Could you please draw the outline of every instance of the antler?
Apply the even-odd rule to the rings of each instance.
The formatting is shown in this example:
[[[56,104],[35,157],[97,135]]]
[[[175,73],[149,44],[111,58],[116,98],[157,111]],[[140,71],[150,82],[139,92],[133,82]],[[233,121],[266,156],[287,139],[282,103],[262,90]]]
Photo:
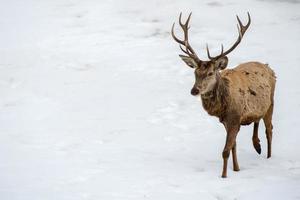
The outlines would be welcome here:
[[[248,17],[248,21],[246,25],[244,26],[238,16],[237,17],[238,24],[237,26],[239,35],[237,41],[233,44],[231,48],[224,52],[223,51],[224,49],[222,44],[221,52],[222,53],[217,56],[213,57],[210,54],[209,49],[207,44],[206,46],[207,54],[209,59],[211,60],[215,60],[217,59],[225,56],[235,49],[238,46],[242,39],[249,26],[250,26],[251,20],[249,12],[247,12]]]
[[[190,57],[194,59],[196,62],[200,62],[201,61],[198,57],[195,52],[190,45],[188,41],[188,30],[190,27],[188,26],[190,19],[192,13],[190,13],[185,23],[183,24],[181,20],[182,13],[180,13],[179,20],[179,24],[183,30],[184,34],[184,40],[181,40],[176,37],[174,33],[174,31],[175,21],[173,24],[171,34],[172,32],[172,36],[175,41],[180,44],[180,45],[179,44],[181,50]],[[186,48],[184,49],[182,48],[184,47],[180,46],[182,45]]]

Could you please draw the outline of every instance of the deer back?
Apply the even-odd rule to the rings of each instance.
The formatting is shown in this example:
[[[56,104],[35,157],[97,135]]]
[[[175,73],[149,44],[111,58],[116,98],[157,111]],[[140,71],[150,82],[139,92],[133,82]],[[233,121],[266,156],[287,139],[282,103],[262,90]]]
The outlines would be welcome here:
[[[228,90],[230,98],[229,104],[229,108],[234,108],[237,113],[240,117],[240,123],[243,124],[250,124],[250,123],[258,120],[263,117],[272,103],[276,78],[274,73],[271,68],[269,68],[267,64],[263,64],[258,62],[248,62],[240,65],[233,69],[225,70],[221,72],[221,76],[228,81]]]

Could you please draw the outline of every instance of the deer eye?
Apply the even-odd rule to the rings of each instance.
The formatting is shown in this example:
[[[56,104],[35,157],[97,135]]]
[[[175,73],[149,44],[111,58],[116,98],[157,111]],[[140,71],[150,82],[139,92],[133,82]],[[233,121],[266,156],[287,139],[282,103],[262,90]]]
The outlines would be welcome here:
[[[213,72],[209,72],[208,75],[208,76],[212,76],[213,74]]]

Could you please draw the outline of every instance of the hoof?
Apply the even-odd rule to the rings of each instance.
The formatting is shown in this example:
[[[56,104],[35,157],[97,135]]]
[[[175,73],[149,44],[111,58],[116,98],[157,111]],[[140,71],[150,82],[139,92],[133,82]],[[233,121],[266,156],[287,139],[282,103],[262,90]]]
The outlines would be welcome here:
[[[261,147],[259,143],[258,143],[254,145],[254,147],[257,153],[260,154],[261,154]]]
[[[234,168],[233,171],[240,171],[240,168],[238,167],[236,168]]]

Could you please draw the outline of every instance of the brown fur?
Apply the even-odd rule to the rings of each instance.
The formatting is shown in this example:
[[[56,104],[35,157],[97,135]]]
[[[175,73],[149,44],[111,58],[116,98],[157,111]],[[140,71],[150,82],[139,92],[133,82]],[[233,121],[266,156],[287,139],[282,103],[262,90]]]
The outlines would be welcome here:
[[[273,98],[276,79],[275,74],[272,69],[267,66],[269,65],[256,62],[249,62],[240,65],[233,69],[223,70],[217,78],[217,83],[215,89],[205,95],[201,95],[202,103],[205,110],[211,115],[218,117],[222,123],[227,112],[235,112],[239,117],[239,121],[241,125],[247,125],[253,122],[258,121],[263,117],[273,102]]]
[[[233,162],[235,171],[239,170],[236,153],[236,137],[239,131],[240,125],[247,125],[253,122],[255,123],[253,135],[253,145],[259,154],[261,150],[258,137],[258,122],[263,118],[265,123],[268,142],[268,157],[271,157],[272,123],[272,116],[274,100],[274,92],[276,79],[275,74],[271,68],[267,64],[263,64],[258,62],[249,62],[240,65],[233,69],[228,69],[216,74],[217,82],[215,85],[214,89],[207,93],[201,95],[202,103],[203,107],[210,115],[218,117],[225,127],[227,132],[227,138],[223,153],[223,158],[224,160],[222,177],[227,177],[227,161],[231,150],[232,150]]]

